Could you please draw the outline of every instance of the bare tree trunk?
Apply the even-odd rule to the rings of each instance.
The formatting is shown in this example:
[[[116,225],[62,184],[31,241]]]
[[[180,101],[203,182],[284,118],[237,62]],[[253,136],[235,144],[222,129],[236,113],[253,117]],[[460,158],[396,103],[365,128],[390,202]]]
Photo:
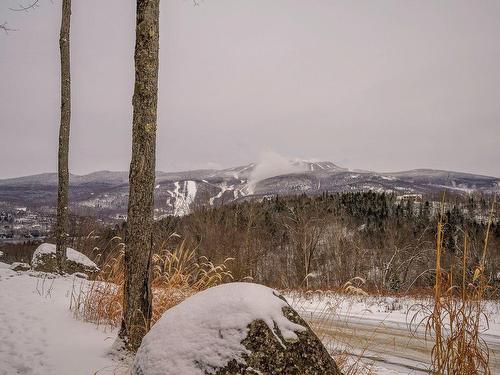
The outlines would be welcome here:
[[[71,110],[71,87],[70,64],[70,29],[71,7],[71,0],[63,0],[62,7],[62,17],[60,33],[60,41],[61,85],[61,115],[59,135],[58,164],[58,191],[57,214],[56,237],[56,255],[58,268],[60,272],[64,271],[64,264],[66,257],[66,244],[68,233],[69,224],[68,217],[68,197],[69,175],[68,159]]]
[[[135,63],[135,84],[133,100],[133,128],[132,157],[129,176],[130,186],[128,210],[125,263],[124,314],[120,335],[129,350],[135,350],[139,347],[143,337],[150,328],[152,311],[151,278],[152,234],[154,220],[153,214],[155,172],[155,158],[157,115],[158,70],[159,55],[159,0],[137,0]]]

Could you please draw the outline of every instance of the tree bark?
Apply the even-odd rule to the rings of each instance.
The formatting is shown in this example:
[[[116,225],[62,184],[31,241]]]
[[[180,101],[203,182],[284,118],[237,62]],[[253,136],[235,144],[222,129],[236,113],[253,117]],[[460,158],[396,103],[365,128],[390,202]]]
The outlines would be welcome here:
[[[155,172],[155,160],[157,113],[159,48],[159,0],[137,0],[136,31],[135,62],[135,84],[133,100],[133,124],[132,157],[129,178],[130,183],[125,258],[124,313],[120,335],[129,350],[135,350],[139,347],[143,337],[150,328],[152,311],[151,276],[152,239]]]
[[[56,236],[56,256],[58,268],[60,272],[64,272],[64,264],[66,257],[66,246],[69,226],[68,211],[69,166],[68,168],[69,141],[71,112],[71,86],[70,63],[70,30],[71,8],[71,0],[63,0],[62,5],[62,16],[59,42],[60,46],[61,80],[61,113],[59,135],[58,162],[58,190],[57,213]]]

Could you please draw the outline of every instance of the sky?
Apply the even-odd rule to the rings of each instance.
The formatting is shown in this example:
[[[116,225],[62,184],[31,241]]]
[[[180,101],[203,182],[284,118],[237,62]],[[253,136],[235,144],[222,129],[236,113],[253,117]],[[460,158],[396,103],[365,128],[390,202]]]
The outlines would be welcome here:
[[[191,0],[161,0],[160,41],[159,106],[157,145],[157,169],[165,171],[229,167],[261,160],[263,155],[331,161],[345,167],[387,172],[426,167],[500,176],[500,1],[424,0],[415,1],[393,0],[364,1],[308,0],[203,0],[196,7]],[[135,30],[135,1],[112,0],[74,1],[71,28],[72,108],[70,170],[77,175],[100,170],[127,170],[130,163]],[[57,170],[57,142],[59,122],[59,54],[60,0],[40,0],[38,7],[27,12],[10,11],[29,0],[1,0],[0,21],[16,31],[0,34],[0,179]]]

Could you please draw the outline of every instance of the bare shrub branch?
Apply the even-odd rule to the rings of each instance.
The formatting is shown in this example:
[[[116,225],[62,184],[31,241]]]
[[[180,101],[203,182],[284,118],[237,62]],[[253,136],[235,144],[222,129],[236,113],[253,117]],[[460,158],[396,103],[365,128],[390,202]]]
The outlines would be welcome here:
[[[12,11],[27,11],[34,8],[38,6],[40,0],[34,0],[33,2],[28,5],[19,4],[17,8],[8,8]]]
[[[7,22],[3,22],[5,23],[0,24],[0,30],[2,30],[7,34],[9,34],[9,32],[14,31],[18,31],[15,29],[10,28],[7,26]]]

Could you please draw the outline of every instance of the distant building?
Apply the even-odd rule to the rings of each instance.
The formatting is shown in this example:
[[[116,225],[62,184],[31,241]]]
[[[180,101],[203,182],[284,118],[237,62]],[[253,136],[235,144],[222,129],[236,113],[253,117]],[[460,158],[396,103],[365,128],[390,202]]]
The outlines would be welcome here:
[[[401,202],[407,201],[422,202],[423,198],[422,194],[404,194],[406,195],[401,195],[396,197],[396,201]]]

